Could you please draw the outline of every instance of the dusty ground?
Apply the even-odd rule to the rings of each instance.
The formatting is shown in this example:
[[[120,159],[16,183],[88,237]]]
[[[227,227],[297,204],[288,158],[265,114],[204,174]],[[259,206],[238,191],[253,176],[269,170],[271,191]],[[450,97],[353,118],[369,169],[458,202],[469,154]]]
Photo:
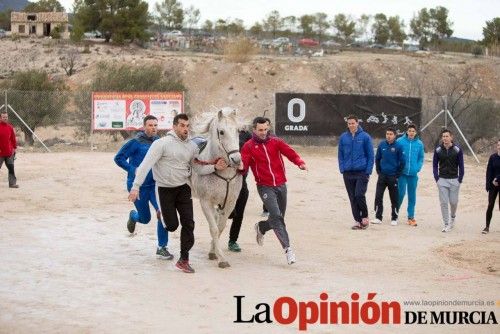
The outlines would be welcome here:
[[[297,322],[287,326],[272,324],[235,324],[236,314],[235,295],[244,295],[243,316],[249,318],[258,302],[272,304],[279,296],[290,296],[299,301],[312,300],[318,302],[320,292],[328,292],[331,301],[350,301],[351,292],[358,292],[364,302],[368,292],[377,292],[376,302],[397,300],[404,311],[413,310],[438,311],[450,309],[445,307],[412,307],[402,305],[406,300],[468,300],[497,301],[500,288],[500,213],[495,210],[490,235],[480,235],[484,222],[486,194],[483,189],[484,167],[467,160],[465,179],[461,191],[456,230],[446,234],[440,232],[440,214],[436,187],[432,178],[431,164],[427,161],[421,174],[417,207],[418,227],[412,228],[404,224],[392,228],[385,219],[382,226],[372,226],[366,231],[350,231],[352,220],[347,197],[337,166],[336,151],[332,148],[309,149],[297,147],[311,169],[306,173],[288,164],[289,188],[287,225],[299,262],[289,267],[273,234],[266,235],[264,247],[256,246],[253,225],[260,217],[260,202],[253,184],[240,238],[243,253],[228,255],[232,268],[222,270],[207,258],[209,234],[199,206],[195,203],[196,239],[191,262],[197,271],[193,276],[176,271],[172,262],[159,261],[153,256],[156,239],[155,224],[139,226],[137,234],[131,238],[125,228],[127,213],[133,206],[127,202],[124,186],[125,175],[112,161],[113,154],[92,152],[40,153],[20,152],[16,165],[20,189],[7,189],[6,168],[0,170],[0,318],[0,333],[262,333],[297,333]],[[311,333],[351,332],[364,333],[493,333],[497,325],[468,326],[403,325],[397,326],[339,326],[315,325],[308,328]],[[178,256],[180,235],[177,231],[170,238],[169,248]],[[499,321],[499,307],[457,307],[461,311],[494,310]],[[368,201],[372,207],[376,179],[372,176],[368,192]],[[222,238],[227,241],[227,229]]]

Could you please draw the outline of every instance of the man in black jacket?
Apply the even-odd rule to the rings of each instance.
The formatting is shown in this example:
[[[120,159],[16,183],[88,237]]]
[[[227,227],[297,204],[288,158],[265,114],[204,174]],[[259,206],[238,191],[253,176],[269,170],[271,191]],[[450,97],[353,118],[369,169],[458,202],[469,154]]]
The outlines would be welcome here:
[[[457,206],[458,206],[459,191],[464,175],[464,166],[463,153],[462,149],[453,143],[453,137],[450,130],[444,129],[441,134],[442,144],[435,149],[433,159],[433,174],[439,190],[439,194],[443,223],[442,232],[450,232],[455,223]]]
[[[489,228],[492,216],[493,209],[495,204],[496,198],[500,191],[500,138],[496,145],[497,152],[491,155],[488,162],[486,174],[486,190],[488,193],[488,206],[486,214],[486,226],[481,233],[485,234],[489,233]],[[500,206],[500,195],[499,197],[499,208]]]

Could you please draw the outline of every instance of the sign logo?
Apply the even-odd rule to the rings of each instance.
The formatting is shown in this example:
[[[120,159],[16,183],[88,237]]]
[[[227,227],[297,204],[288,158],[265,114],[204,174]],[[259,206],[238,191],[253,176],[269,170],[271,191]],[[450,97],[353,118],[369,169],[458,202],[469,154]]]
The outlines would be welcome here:
[[[306,107],[305,103],[302,99],[298,98],[294,98],[289,101],[287,111],[288,119],[293,122],[296,123],[302,122],[305,118],[306,112]],[[299,115],[297,116],[294,115],[294,107],[296,104],[299,105]]]

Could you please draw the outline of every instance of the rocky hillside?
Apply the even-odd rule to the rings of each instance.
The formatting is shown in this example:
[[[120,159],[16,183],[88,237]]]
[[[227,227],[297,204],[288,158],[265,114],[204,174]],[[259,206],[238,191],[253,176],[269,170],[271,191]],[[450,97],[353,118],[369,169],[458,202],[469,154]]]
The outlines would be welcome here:
[[[139,65],[157,62],[166,68],[175,67],[183,77],[187,90],[187,106],[192,113],[226,105],[238,108],[244,116],[251,117],[264,113],[272,117],[274,112],[274,92],[339,93],[353,93],[410,96],[418,96],[423,98],[424,119],[427,112],[432,115],[441,108],[440,95],[444,95],[454,82],[467,79],[472,88],[483,97],[500,101],[500,58],[475,58],[471,55],[459,54],[378,53],[347,51],[316,58],[272,56],[255,56],[251,61],[244,63],[226,62],[223,56],[210,54],[174,52],[134,47],[116,47],[101,43],[91,44],[90,53],[81,53],[84,47],[77,47],[78,57],[75,76],[67,77],[61,65],[61,60],[74,46],[62,44],[50,39],[23,39],[19,41],[2,39],[0,45],[4,52],[0,65],[0,78],[6,79],[16,71],[32,68],[43,68],[55,77],[65,80],[73,91],[91,81],[98,62],[103,61]]]

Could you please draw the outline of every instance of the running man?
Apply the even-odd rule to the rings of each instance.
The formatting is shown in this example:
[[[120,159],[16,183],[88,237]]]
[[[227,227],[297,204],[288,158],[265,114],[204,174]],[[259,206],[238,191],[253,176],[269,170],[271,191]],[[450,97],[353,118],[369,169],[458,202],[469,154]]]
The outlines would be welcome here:
[[[14,167],[14,163],[17,146],[17,143],[14,129],[12,125],[8,122],[8,116],[7,112],[3,111],[0,115],[0,169],[5,161],[8,172],[8,180],[9,188],[19,188],[15,174]]]
[[[453,143],[453,136],[450,130],[444,129],[441,134],[442,144],[435,149],[433,159],[433,174],[438,186],[443,224],[442,232],[450,232],[454,227],[456,219],[456,213],[458,204],[460,185],[462,183],[464,175],[464,166],[463,153],[462,149]]]
[[[402,173],[398,179],[399,198],[398,203],[398,210],[399,210],[403,201],[406,192],[408,192],[407,217],[407,224],[411,226],[418,226],[415,217],[416,193],[418,182],[418,175],[424,163],[424,146],[421,140],[418,138],[416,126],[410,123],[407,128],[406,134],[397,140],[397,143],[401,145],[402,147],[405,159],[405,166]]]
[[[241,252],[241,248],[237,242],[239,235],[249,194],[248,188],[246,180],[248,174],[247,173],[243,175],[242,186],[233,211],[229,217],[232,221],[229,235],[228,250],[234,252]],[[240,151],[245,143],[253,137],[250,132],[246,130],[241,130],[239,133],[239,145]]]
[[[189,180],[192,170],[191,162],[198,156],[198,146],[189,139],[189,117],[185,114],[179,114],[173,118],[173,130],[169,131],[166,136],[154,142],[151,146],[136,172],[136,177],[129,195],[129,200],[135,202],[140,194],[140,189],[152,168],[153,177],[156,182],[161,212],[168,231],[173,232],[181,225],[180,248],[180,258],[176,264],[177,268],[186,273],[195,273],[189,262],[189,252],[195,241],[194,234],[193,205]],[[202,175],[213,173],[216,170],[224,170],[228,165],[221,159],[214,165],[208,165],[196,169]]]
[[[158,244],[156,252],[157,257],[163,259],[172,260],[173,256],[168,250],[167,246],[168,242],[168,234],[161,220],[161,213],[158,206],[156,198],[156,188],[152,173],[148,172],[145,180],[139,190],[139,199],[134,202],[136,210],[130,210],[127,228],[130,233],[134,233],[136,225],[135,223],[148,224],[151,219],[151,215],[149,203],[154,207],[157,217],[157,230]],[[115,163],[127,172],[127,189],[130,193],[136,174],[136,170],[142,162],[153,142],[160,138],[157,136],[158,128],[158,122],[156,117],[149,115],[143,118],[143,124],[144,130],[137,133],[135,137],[124,144],[114,158]]]
[[[374,156],[372,140],[369,134],[364,131],[360,125],[356,116],[351,115],[347,117],[347,124],[348,130],[341,135],[339,140],[338,153],[339,168],[344,180],[345,186],[348,194],[355,223],[352,227],[353,230],[358,230],[365,229],[369,226],[368,211],[365,194],[366,194],[369,178],[372,172],[374,161]]]
[[[246,142],[241,150],[243,174],[251,168],[256,182],[259,195],[269,212],[269,216],[267,220],[255,223],[256,239],[257,243],[262,246],[265,233],[270,230],[274,231],[281,245],[285,252],[288,264],[290,265],[296,262],[296,257],[291,247],[284,220],[287,202],[287,191],[285,170],[282,157],[283,155],[302,170],[307,170],[306,164],[296,152],[284,141],[274,136],[269,136],[269,124],[265,117],[256,117],[253,122],[253,130],[252,139]]]

